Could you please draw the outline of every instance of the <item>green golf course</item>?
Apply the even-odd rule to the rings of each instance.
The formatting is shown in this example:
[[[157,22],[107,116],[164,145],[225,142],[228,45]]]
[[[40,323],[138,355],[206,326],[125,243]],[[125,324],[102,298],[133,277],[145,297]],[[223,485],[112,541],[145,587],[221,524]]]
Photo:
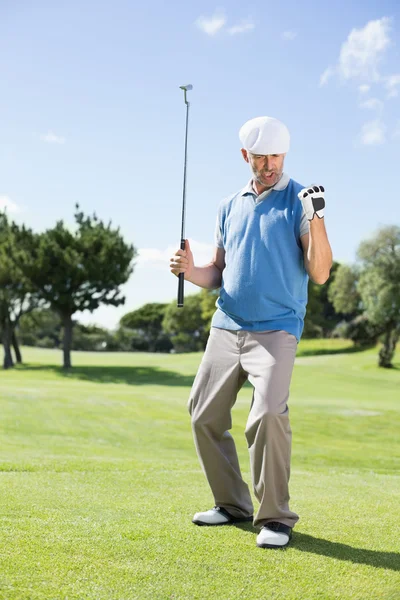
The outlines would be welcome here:
[[[66,373],[61,369],[61,351],[22,348],[24,364],[0,374],[0,598],[6,600],[83,599],[104,600],[199,600],[280,599],[291,600],[400,599],[400,353],[398,349],[394,369],[378,369],[376,349],[357,352],[344,340],[304,340],[299,346],[291,389],[290,406],[293,435],[291,487],[291,508],[301,516],[287,550],[264,550],[256,547],[256,532],[250,523],[218,528],[197,527],[191,523],[193,513],[213,507],[213,501],[195,453],[186,403],[201,354],[72,353],[73,371]],[[249,463],[244,431],[252,390],[246,383],[233,410],[233,429],[244,477],[250,483]]]

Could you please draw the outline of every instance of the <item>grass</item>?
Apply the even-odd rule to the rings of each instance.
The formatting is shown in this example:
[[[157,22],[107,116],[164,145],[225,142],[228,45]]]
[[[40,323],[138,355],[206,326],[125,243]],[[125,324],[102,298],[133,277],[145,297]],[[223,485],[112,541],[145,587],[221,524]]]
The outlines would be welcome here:
[[[299,346],[290,397],[293,449],[290,506],[301,515],[290,547],[283,552],[257,549],[252,524],[222,528],[198,528],[191,523],[192,513],[212,506],[212,499],[194,450],[186,405],[190,386],[202,355],[99,354],[73,353],[74,370],[66,375],[60,368],[61,352],[23,348],[26,364],[0,375],[0,598],[8,600],[79,599],[113,600],[150,599],[248,600],[264,598],[297,600],[330,599],[400,599],[400,542],[398,532],[400,513],[399,435],[400,427],[400,363],[393,370],[378,370],[376,351],[354,352],[346,341],[303,341]],[[233,412],[235,437],[244,477],[250,482],[247,448],[243,432],[251,396],[251,386],[243,387]]]

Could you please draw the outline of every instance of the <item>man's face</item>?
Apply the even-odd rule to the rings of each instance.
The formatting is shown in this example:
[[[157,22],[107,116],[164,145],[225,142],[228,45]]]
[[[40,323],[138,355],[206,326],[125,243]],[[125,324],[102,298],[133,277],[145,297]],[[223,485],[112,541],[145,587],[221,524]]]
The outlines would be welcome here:
[[[267,189],[272,187],[279,181],[282,176],[285,156],[285,154],[261,155],[252,154],[244,149],[242,149],[242,154],[245,161],[249,163],[253,173],[254,178],[263,188]]]

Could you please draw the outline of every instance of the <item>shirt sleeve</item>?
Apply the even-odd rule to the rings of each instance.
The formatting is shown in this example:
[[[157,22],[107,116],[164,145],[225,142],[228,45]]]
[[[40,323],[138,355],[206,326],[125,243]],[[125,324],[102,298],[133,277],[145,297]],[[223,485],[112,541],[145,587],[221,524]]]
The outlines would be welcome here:
[[[306,234],[309,233],[309,220],[308,220],[304,211],[303,209],[300,224],[300,237],[301,237]]]
[[[215,230],[214,238],[215,242],[215,246],[219,248],[224,248],[223,239],[223,237],[219,220],[219,213],[217,216]]]

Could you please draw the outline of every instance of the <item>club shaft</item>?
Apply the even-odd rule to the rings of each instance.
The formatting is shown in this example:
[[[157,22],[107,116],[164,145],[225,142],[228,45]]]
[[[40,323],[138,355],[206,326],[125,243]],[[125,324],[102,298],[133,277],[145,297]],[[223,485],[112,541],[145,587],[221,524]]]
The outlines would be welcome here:
[[[187,170],[187,158],[188,136],[188,132],[189,110],[189,104],[187,101],[186,106],[186,115],[185,138],[184,161],[183,188],[182,211],[181,241],[185,239],[185,228],[186,206],[186,192]]]
[[[186,116],[185,137],[184,160],[183,188],[182,209],[181,237],[180,247],[183,251],[185,248],[185,228],[186,206],[186,191],[187,169],[187,157],[188,135],[189,109],[189,103],[186,99],[186,90],[185,92]],[[183,307],[184,303],[184,274],[180,273],[178,277],[178,290],[177,307]]]

